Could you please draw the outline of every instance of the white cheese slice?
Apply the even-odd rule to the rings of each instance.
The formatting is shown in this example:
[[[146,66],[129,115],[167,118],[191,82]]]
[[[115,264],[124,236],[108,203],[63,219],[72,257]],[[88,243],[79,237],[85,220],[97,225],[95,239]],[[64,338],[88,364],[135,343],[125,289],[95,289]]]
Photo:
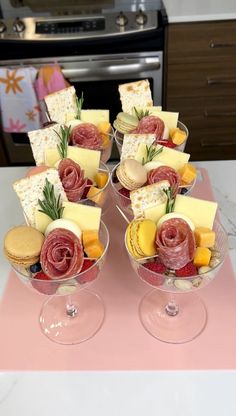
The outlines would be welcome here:
[[[79,204],[71,202],[63,202],[64,211],[63,211],[62,218],[70,220],[76,223],[82,231],[87,230],[99,230],[100,226],[101,216],[101,208],[97,207],[93,207],[88,205],[83,204]]]
[[[215,217],[218,204],[216,202],[204,200],[183,195],[177,194],[174,207],[174,212],[186,215],[190,220],[194,223],[195,227],[206,227],[212,229]]]
[[[190,154],[178,151],[174,149],[159,145],[156,145],[156,150],[163,148],[161,152],[153,158],[153,161],[159,161],[163,163],[168,166],[169,166],[178,171],[187,163],[190,157]],[[138,148],[136,155],[135,154],[135,159],[141,163],[142,163],[143,159],[145,160],[147,155],[146,146],[145,144],[141,143]]]
[[[109,122],[109,110],[102,110],[96,109],[98,110],[89,109],[85,110],[82,109],[81,111],[80,118],[82,122],[86,122],[94,124],[96,126],[101,122]]]

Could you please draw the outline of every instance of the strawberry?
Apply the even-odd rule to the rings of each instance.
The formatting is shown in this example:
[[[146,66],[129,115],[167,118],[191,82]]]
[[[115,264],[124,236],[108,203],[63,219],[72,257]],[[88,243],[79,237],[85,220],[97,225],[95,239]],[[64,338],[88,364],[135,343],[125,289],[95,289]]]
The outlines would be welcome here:
[[[176,146],[177,145],[173,143],[172,140],[168,139],[170,140],[158,140],[158,144],[162,145],[163,146],[171,148],[175,148]]]
[[[42,271],[41,271],[32,276],[33,277],[32,286],[39,292],[46,295],[51,295],[55,293],[58,287],[58,283],[54,282],[53,281],[53,280]]]
[[[77,278],[78,282],[81,284],[85,283],[90,282],[96,279],[97,275],[99,270],[97,266],[91,267],[94,265],[95,261],[88,259],[85,258],[81,269],[80,273]],[[80,274],[83,273],[82,275]]]
[[[87,194],[89,190],[91,185],[93,185],[93,184],[92,180],[88,179],[87,180],[87,186],[85,188],[81,199],[85,199],[87,196]]]
[[[123,196],[127,198],[130,198],[130,191],[127,189],[123,187],[117,191]]]
[[[185,277],[197,275],[197,269],[195,265],[191,262],[190,262],[181,268],[177,270],[175,270],[175,273],[177,277]]]
[[[139,267],[138,274],[139,272],[140,277],[148,283],[154,286],[159,286],[163,284],[165,279],[164,272],[165,274],[166,268],[163,264],[158,261],[154,261],[156,262],[148,262],[143,265],[145,267]]]

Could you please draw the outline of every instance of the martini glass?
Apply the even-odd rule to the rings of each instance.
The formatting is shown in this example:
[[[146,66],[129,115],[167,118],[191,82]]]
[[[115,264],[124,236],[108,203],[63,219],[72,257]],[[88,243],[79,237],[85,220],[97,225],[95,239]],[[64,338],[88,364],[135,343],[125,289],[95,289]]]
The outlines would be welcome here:
[[[177,127],[179,128],[186,133],[186,138],[184,142],[180,145],[175,147],[174,149],[183,152],[185,148],[187,140],[189,136],[189,132],[188,129],[185,124],[180,121],[177,122]],[[123,142],[124,134],[120,132],[117,130],[115,130],[114,135],[115,141],[119,154],[120,156]],[[130,133],[132,133],[131,131]]]
[[[216,233],[216,241],[214,249],[212,251],[211,268],[202,269],[203,272],[190,277],[176,277],[174,271],[170,270],[168,274],[162,274],[152,271],[145,267],[145,260],[140,261],[131,256],[126,245],[126,249],[132,266],[138,276],[146,283],[155,288],[145,294],[141,301],[139,307],[139,316],[142,324],[147,332],[159,340],[164,342],[178,344],[187,342],[196,338],[205,328],[207,321],[207,312],[205,304],[195,292],[209,284],[218,274],[226,256],[228,248],[228,237],[223,227],[219,221],[215,220],[213,229]]]
[[[55,342],[62,344],[77,344],[87,340],[94,336],[102,326],[105,316],[105,309],[103,301],[99,295],[88,288],[98,276],[104,264],[109,244],[109,234],[107,228],[103,222],[101,222],[99,237],[105,248],[102,256],[97,260],[92,262],[85,258],[85,263],[88,262],[89,267],[81,273],[64,279],[52,280],[36,279],[29,269],[18,265],[12,264],[13,269],[20,280],[32,290],[47,297],[42,306],[39,317],[39,321],[41,329],[45,336]]]
[[[131,200],[130,200],[128,191],[124,194],[119,191],[123,188],[118,179],[116,174],[116,170],[120,164],[119,162],[112,170],[111,173],[111,177],[110,179],[111,183],[111,187],[115,201],[115,203],[126,215],[129,220],[133,220],[133,212],[131,206]],[[185,195],[189,195],[192,191],[194,187],[196,182],[196,177],[192,182],[191,184],[187,185],[180,186],[179,189],[178,193],[184,194]]]

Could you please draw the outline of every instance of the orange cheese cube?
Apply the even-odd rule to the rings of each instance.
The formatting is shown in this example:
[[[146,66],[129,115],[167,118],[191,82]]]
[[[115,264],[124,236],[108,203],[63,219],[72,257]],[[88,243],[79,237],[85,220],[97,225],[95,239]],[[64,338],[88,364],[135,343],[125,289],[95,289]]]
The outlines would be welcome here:
[[[102,243],[98,240],[89,244],[85,247],[84,246],[84,250],[88,257],[93,258],[100,258],[104,251],[104,247]]]
[[[110,123],[106,121],[101,121],[103,122],[99,122],[97,126],[98,129],[100,133],[108,134],[109,133],[111,129],[111,125]]]
[[[171,139],[175,145],[180,145],[186,140],[187,136],[186,132],[177,127],[178,128],[172,129],[170,131],[170,135]]]
[[[108,178],[108,174],[105,172],[98,172],[97,174],[96,172],[94,179],[99,189],[104,188],[107,182]]]
[[[99,240],[98,231],[99,230],[84,230],[82,233],[82,238],[83,246],[85,247],[90,244]]]
[[[100,189],[94,186],[91,186],[87,194],[87,198],[91,200],[97,204],[97,205],[102,206],[104,205],[105,199],[105,192]]]
[[[208,248],[204,247],[197,247],[195,253],[194,257],[193,262],[196,267],[208,266],[211,258],[211,252]]]
[[[182,182],[186,184],[190,184],[195,179],[197,175],[197,171],[195,167],[189,163],[188,163],[183,166],[183,168],[179,171],[181,178]]]
[[[204,247],[213,247],[215,243],[215,232],[209,228],[205,227],[196,227],[194,231],[195,240],[197,245],[197,246]]]

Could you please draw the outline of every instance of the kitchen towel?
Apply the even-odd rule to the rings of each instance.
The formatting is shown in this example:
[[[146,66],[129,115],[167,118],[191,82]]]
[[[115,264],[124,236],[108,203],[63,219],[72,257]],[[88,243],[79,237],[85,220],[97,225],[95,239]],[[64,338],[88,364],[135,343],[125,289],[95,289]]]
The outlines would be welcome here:
[[[3,68],[0,68],[0,98],[1,114],[3,129],[6,132],[16,132],[20,133],[26,132],[40,128],[40,109],[34,87],[37,71],[34,67],[25,67],[15,69]]]

